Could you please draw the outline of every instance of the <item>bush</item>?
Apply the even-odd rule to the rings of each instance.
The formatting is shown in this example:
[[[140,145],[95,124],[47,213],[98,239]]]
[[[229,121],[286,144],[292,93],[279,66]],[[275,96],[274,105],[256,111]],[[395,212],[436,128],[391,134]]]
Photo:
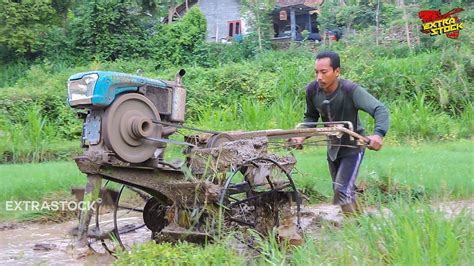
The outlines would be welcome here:
[[[201,56],[195,54],[204,42],[207,30],[206,18],[197,7],[192,7],[181,20],[168,25],[158,24],[156,27],[154,36],[149,40],[149,45],[152,49],[152,57],[157,63],[157,67],[160,68],[176,65],[180,65],[194,63],[199,63],[195,60]]]
[[[145,29],[138,18],[132,14],[131,9],[135,7],[130,1],[124,0],[109,0],[107,1],[94,1],[85,4],[80,13],[71,23],[69,30],[71,32],[70,37],[72,41],[73,52],[88,59],[95,58],[103,60],[115,60],[119,58],[136,58],[148,54],[148,48],[146,44],[148,38]]]
[[[8,53],[9,57],[16,56],[25,56],[33,59],[37,54],[41,52],[38,48],[38,44],[53,23],[54,11],[49,2],[49,1],[42,0],[35,1],[27,0],[25,1],[2,1],[0,8],[0,21],[3,21],[0,25],[0,45],[7,47],[10,52]]]

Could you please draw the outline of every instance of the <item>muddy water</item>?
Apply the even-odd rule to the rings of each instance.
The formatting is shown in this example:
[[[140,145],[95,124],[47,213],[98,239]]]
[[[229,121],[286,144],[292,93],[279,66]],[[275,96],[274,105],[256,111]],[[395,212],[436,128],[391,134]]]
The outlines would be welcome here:
[[[75,248],[73,239],[69,232],[76,226],[76,221],[59,224],[30,224],[11,230],[0,231],[0,261],[4,264],[67,264],[74,263],[87,264],[88,262],[103,263],[111,263],[114,259],[109,255],[96,255],[88,256],[88,249],[84,249]]]
[[[93,251],[87,247],[81,247],[77,246],[74,237],[71,233],[77,226],[77,220],[64,223],[56,224],[27,224],[0,231],[0,264],[7,264],[35,265],[40,264],[64,264],[97,265],[112,264],[115,258],[107,253],[99,241],[90,244],[97,252]],[[137,243],[143,243],[150,240],[151,232],[145,228],[140,228],[135,231],[122,235],[123,241],[126,246],[130,246]],[[142,217],[128,217],[121,220],[141,223]],[[107,240],[109,247],[111,242]]]

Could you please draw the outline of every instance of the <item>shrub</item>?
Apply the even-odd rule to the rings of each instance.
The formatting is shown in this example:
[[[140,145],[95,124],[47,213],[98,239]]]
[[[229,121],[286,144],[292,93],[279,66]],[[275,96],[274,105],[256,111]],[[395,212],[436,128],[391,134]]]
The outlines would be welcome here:
[[[135,58],[147,54],[148,48],[146,44],[147,40],[147,35],[145,29],[136,16],[132,14],[131,9],[135,7],[130,1],[124,0],[109,0],[107,1],[93,1],[89,3],[85,3],[79,14],[71,23],[69,31],[74,51],[84,57],[91,58],[95,57],[102,60],[115,60],[119,58]]]
[[[152,57],[157,63],[157,67],[160,68],[168,66],[188,64],[191,63],[198,63],[195,57],[199,47],[201,47],[204,42],[207,30],[206,18],[197,7],[192,7],[181,20],[167,25],[158,24],[155,29],[155,33],[149,42],[149,46],[152,47]]]

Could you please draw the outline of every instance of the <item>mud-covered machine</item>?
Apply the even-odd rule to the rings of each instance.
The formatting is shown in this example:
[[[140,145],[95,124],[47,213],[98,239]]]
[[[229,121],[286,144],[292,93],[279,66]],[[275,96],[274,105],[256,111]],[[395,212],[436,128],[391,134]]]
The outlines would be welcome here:
[[[303,136],[323,136],[337,139],[346,134],[363,145],[363,137],[353,132],[351,123],[339,122],[326,127],[277,130],[217,132],[184,126],[186,93],[181,81],[186,72],[182,70],[177,73],[174,81],[157,80],[123,73],[99,71],[76,74],[68,79],[68,102],[71,107],[80,109],[78,114],[84,119],[82,138],[83,155],[75,158],[78,168],[87,175],[88,180],[82,200],[93,204],[94,208],[83,210],[80,215],[78,237],[82,243],[89,243],[90,247],[114,252],[116,246],[128,247],[141,238],[150,236],[157,241],[184,239],[190,241],[210,241],[227,233],[234,234],[245,243],[244,229],[250,228],[263,236],[284,222],[288,226],[299,226],[301,198],[291,176],[296,161],[293,156],[279,156],[268,151],[269,140]],[[184,146],[181,160],[167,160],[163,154],[169,144]],[[185,136],[183,140],[169,139],[181,129],[197,133]]]

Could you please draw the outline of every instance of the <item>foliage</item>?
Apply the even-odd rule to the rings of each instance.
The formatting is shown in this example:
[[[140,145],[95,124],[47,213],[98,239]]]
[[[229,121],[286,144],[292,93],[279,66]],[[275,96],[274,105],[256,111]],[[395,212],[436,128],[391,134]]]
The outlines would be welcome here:
[[[38,45],[41,40],[48,32],[50,27],[53,23],[52,19],[55,13],[50,4],[51,0],[34,0],[16,1],[4,0],[0,6],[0,21],[3,21],[0,25],[0,45],[2,45],[11,51],[13,55],[20,56],[25,56],[32,57],[39,52]],[[13,58],[7,58],[11,60]]]
[[[18,120],[14,121],[6,117],[2,116],[0,120],[0,163],[4,163],[39,162],[49,160],[66,158],[71,155],[80,151],[78,144],[74,145],[64,145],[64,141],[60,140],[59,131],[54,128],[48,117],[43,114],[44,110],[38,105],[33,105],[29,106],[16,106],[16,112],[22,116],[17,118]]]
[[[348,34],[353,29],[361,30],[366,28],[371,25],[375,25],[375,6],[376,4],[371,1],[357,1],[357,4],[350,4],[340,5],[338,0],[334,0],[330,1],[325,1],[321,8],[321,14],[318,20],[323,30],[340,31],[344,29]]]
[[[276,5],[276,0],[242,0],[242,6],[241,11],[246,20],[248,24],[250,29],[249,34],[247,38],[256,43],[256,48],[260,51],[270,48],[270,43],[269,41],[271,37],[270,32],[271,25],[269,17]]]
[[[472,101],[473,97],[473,55],[464,49],[469,43],[469,39],[460,39],[460,46],[407,52],[408,49],[395,45],[386,47],[374,45],[371,41],[364,38],[353,37],[350,44],[339,42],[330,46],[321,46],[319,50],[330,49],[339,52],[342,62],[342,77],[355,81],[384,102],[391,112],[391,127],[387,137],[394,139],[423,139],[427,140],[469,138],[474,133]],[[187,89],[187,123],[216,130],[291,128],[303,119],[305,85],[314,78],[313,69],[314,55],[304,47],[294,47],[286,51],[266,51],[253,55],[245,43],[221,44],[203,44],[199,47],[194,47],[196,54],[186,53],[188,60],[198,60],[202,62],[188,62],[184,83]],[[75,110],[68,107],[65,100],[67,78],[74,73],[98,69],[133,73],[139,68],[144,69],[146,77],[173,80],[175,73],[184,65],[171,65],[156,74],[156,61],[144,59],[131,60],[119,59],[114,61],[93,62],[81,67],[73,68],[66,63],[43,60],[32,66],[21,64],[4,66],[5,86],[11,86],[0,90],[0,113],[5,122],[0,128],[4,132],[8,131],[7,124],[27,124],[25,113],[31,106],[40,106],[42,119],[46,119],[48,126],[55,129],[55,139],[78,139],[81,132],[81,121],[75,116]],[[370,131],[373,126],[373,119],[362,113],[363,121]],[[3,145],[4,158],[12,158],[13,149]],[[468,38],[471,33],[466,30],[460,38]],[[19,153],[21,158],[30,158],[25,151]],[[247,59],[236,55],[246,55]]]
[[[375,5],[366,1],[361,1],[356,5],[347,5],[341,6],[339,11],[336,15],[336,20],[339,25],[345,25],[349,33],[353,27],[358,30],[364,29],[371,25],[375,25],[375,16],[374,7]]]
[[[251,58],[256,55],[256,51],[254,46],[255,44],[251,39],[247,38],[240,42],[233,42],[224,44],[222,43],[208,42],[204,42],[199,46],[194,54],[196,65],[201,66],[206,68],[210,68],[219,67],[231,63],[238,63]]]
[[[207,245],[203,247],[186,242],[180,242],[176,245],[165,243],[158,245],[152,242],[142,245],[138,245],[134,247],[134,252],[120,252],[118,255],[117,265],[194,265],[245,265],[244,258],[233,251],[223,244]]]
[[[87,2],[81,10],[80,16],[76,17],[71,23],[70,27],[72,44],[75,51],[89,58],[95,57],[99,59],[108,60],[114,60],[120,58],[134,58],[143,55],[147,53],[147,46],[142,44],[146,43],[147,38],[145,30],[136,18],[132,14],[130,9],[134,7],[130,1],[126,0],[109,0],[105,1],[95,1]]]
[[[306,265],[311,262],[321,264],[353,264],[374,265],[385,264],[408,265],[433,264],[468,264],[473,259],[470,250],[470,246],[474,240],[473,235],[470,231],[470,215],[465,212],[446,218],[446,214],[438,210],[434,210],[426,204],[409,204],[403,201],[390,204],[386,215],[382,209],[380,215],[365,216],[359,217],[351,223],[347,221],[342,229],[324,225],[320,236],[325,240],[309,238],[304,245],[297,247],[293,254],[291,261],[296,265]],[[276,264],[282,263],[277,256],[272,262]]]
[[[23,60],[24,61],[18,61],[15,63],[4,64],[0,65],[0,88],[10,87],[14,85],[19,78],[29,69],[29,65],[27,61]]]
[[[203,44],[205,39],[207,26],[205,17],[197,7],[192,7],[182,19],[174,23],[166,25],[158,24],[155,30],[157,33],[151,39],[149,44],[152,49],[153,57],[157,63],[157,67],[161,67],[194,63],[198,63],[199,57],[196,53]]]
[[[471,72],[471,55],[460,53],[456,50],[421,52],[408,58],[400,58],[377,49],[365,50],[362,43],[349,46],[333,47],[340,53],[342,61],[342,77],[350,79],[360,84],[388,105],[392,115],[392,121],[389,136],[407,138],[441,139],[463,137],[469,137],[473,132],[472,123],[468,122],[472,114],[471,100],[473,96]],[[188,67],[184,81],[188,91],[187,122],[215,129],[235,129],[236,123],[242,129],[291,128],[301,120],[304,107],[305,86],[312,78],[313,55],[303,48],[286,51],[268,51],[257,55],[250,61],[234,58],[233,49],[242,51],[242,44],[221,45],[216,43],[209,54],[216,52],[224,55],[228,52],[228,61],[236,60],[236,63],[221,64],[215,61],[208,61],[213,68],[194,66]],[[4,73],[13,73],[19,69],[25,73],[17,80],[9,81],[10,88],[1,88],[0,93],[0,112],[4,118],[14,124],[25,124],[25,111],[32,105],[40,106],[42,115],[55,130],[58,138],[77,139],[81,131],[81,122],[75,115],[75,111],[67,106],[65,99],[67,78],[74,73],[97,69],[103,69],[133,73],[139,68],[145,69],[145,75],[152,78],[172,79],[180,67],[172,67],[156,74],[154,69],[156,62],[149,60],[135,60],[131,61],[118,59],[114,62],[94,62],[89,65],[78,68],[71,68],[63,64],[52,63],[44,60],[41,65],[35,65],[24,71],[25,64]],[[371,125],[371,119],[367,118],[365,124]]]

